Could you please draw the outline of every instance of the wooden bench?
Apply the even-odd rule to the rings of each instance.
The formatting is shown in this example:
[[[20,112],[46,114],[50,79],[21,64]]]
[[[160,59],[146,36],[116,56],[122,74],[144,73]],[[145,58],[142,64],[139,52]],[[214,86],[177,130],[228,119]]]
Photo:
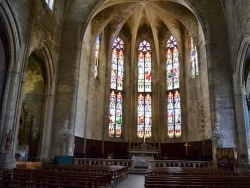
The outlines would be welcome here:
[[[145,188],[149,188],[170,187],[242,187],[242,188],[246,187],[250,187],[250,176],[241,176],[237,173],[230,172],[228,171],[224,171],[220,169],[216,169],[208,168],[204,169],[184,168],[180,169],[176,168],[171,169],[169,168],[155,168],[150,170],[145,176]]]

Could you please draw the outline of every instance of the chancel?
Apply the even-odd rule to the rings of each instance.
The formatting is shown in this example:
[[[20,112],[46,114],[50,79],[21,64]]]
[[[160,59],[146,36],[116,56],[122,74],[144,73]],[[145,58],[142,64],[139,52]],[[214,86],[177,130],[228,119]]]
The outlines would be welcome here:
[[[250,21],[249,17],[250,1],[244,0],[122,0],[24,0],[20,1],[10,0],[0,0],[0,7],[0,183],[0,187],[5,184],[2,172],[15,174],[21,168],[37,168],[56,171],[54,179],[58,182],[52,185],[75,181],[79,187],[81,182],[73,178],[67,182],[59,177],[69,178],[60,173],[64,171],[107,171],[103,176],[111,181],[98,185],[84,181],[84,186],[116,186],[133,173],[160,173],[160,169],[166,174],[199,174],[201,166],[212,173],[212,169],[221,170],[240,175],[249,175],[250,147],[249,114],[250,73]],[[18,186],[18,180],[7,186]],[[33,171],[30,171],[30,178],[34,178]],[[120,175],[115,181],[116,173]]]

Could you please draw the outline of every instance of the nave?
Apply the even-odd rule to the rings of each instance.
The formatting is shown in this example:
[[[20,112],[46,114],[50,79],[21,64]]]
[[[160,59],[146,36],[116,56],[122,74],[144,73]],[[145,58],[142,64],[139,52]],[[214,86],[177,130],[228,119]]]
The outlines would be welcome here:
[[[144,184],[145,176],[144,174],[129,174],[127,179],[125,180],[116,187],[118,188],[144,188]]]
[[[67,188],[71,187],[78,188],[147,188],[182,187],[188,188],[193,187],[205,188],[203,187],[214,188],[230,187],[239,188],[250,188],[250,178],[249,174],[242,174],[237,171],[233,171],[208,167],[199,168],[189,167],[155,167],[147,169],[142,173],[142,171],[138,174],[130,172],[127,166],[113,165],[85,165],[81,164],[65,165],[46,164],[39,167],[37,165],[32,167],[30,163],[30,166],[16,168],[8,170],[0,171],[0,187],[11,188],[17,187],[28,188]]]

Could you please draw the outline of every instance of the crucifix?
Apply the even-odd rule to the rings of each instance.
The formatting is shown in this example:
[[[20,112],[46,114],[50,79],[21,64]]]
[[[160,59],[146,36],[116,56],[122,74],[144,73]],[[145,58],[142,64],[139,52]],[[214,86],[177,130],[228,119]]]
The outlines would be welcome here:
[[[187,141],[184,146],[185,148],[186,146],[186,156],[188,156],[188,149],[189,145]]]

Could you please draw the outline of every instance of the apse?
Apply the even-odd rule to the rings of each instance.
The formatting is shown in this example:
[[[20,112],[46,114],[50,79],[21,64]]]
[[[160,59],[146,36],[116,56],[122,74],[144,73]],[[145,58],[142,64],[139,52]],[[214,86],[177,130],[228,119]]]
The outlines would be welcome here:
[[[86,62],[81,64],[80,76],[80,90],[83,94],[87,89],[86,95],[94,98],[78,108],[81,112],[87,108],[86,119],[86,128],[84,129],[76,124],[77,136],[81,137],[83,135],[90,139],[104,140],[109,141],[140,142],[146,137],[147,142],[158,143],[170,143],[207,140],[211,138],[210,105],[206,56],[203,24],[185,1],[157,1],[153,0],[127,1],[116,1],[106,0],[95,11],[85,32],[83,38],[82,54],[89,59],[89,67],[86,66]],[[145,67],[150,66],[150,86],[141,85],[152,89],[139,91],[139,82],[140,72],[139,67],[140,51],[142,43],[149,44],[148,53],[143,59],[147,59],[150,55],[150,60],[144,64],[142,72],[147,71]],[[122,70],[121,75],[117,74],[117,80],[115,81],[111,73],[114,68],[114,51],[120,51],[115,46],[117,40],[122,40],[123,44],[122,51],[122,68],[117,64],[117,69]],[[119,100],[118,95],[122,95],[122,109],[111,108],[111,99]],[[123,83],[123,90],[112,88],[110,84],[121,79]],[[141,99],[144,106],[142,111],[137,110]],[[88,73],[89,85],[84,83],[83,78],[85,78]],[[117,123],[117,118],[122,113],[122,122]],[[79,115],[79,122],[85,118]],[[168,87],[177,83],[178,87]],[[142,73],[143,80],[147,72]],[[147,83],[146,76],[142,83]],[[174,108],[171,109],[171,100]],[[99,100],[94,100],[97,95]],[[138,120],[143,116],[143,121]],[[145,109],[149,107],[149,112]]]

